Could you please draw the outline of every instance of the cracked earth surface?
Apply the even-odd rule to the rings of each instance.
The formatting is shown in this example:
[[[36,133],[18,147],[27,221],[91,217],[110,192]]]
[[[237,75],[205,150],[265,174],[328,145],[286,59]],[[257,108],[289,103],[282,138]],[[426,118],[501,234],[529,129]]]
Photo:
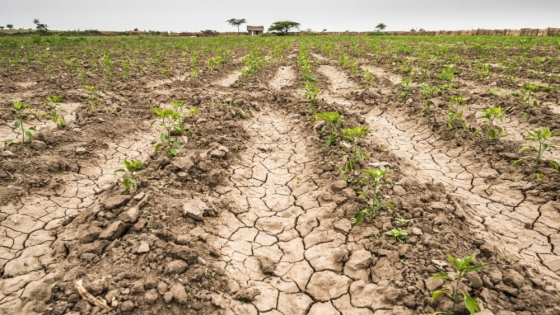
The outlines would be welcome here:
[[[98,160],[91,165],[81,168],[78,173],[62,174],[57,180],[58,184],[20,198],[17,202],[0,207],[1,218],[0,227],[0,267],[3,267],[5,279],[0,279],[0,306],[3,314],[15,314],[21,311],[21,300],[26,298],[40,282],[49,282],[49,271],[57,262],[54,257],[56,249],[51,246],[56,240],[56,229],[78,214],[82,210],[92,205],[96,199],[96,195],[114,184],[119,177],[113,172],[122,166],[123,158],[142,160],[146,158],[146,152],[155,136],[149,133],[133,135],[116,143],[109,143],[107,149],[97,152]]]
[[[365,283],[369,277],[367,268],[371,262],[371,254],[355,243],[361,237],[349,233],[352,226],[349,219],[335,220],[336,204],[329,193],[319,184],[313,172],[315,160],[307,154],[309,145],[291,119],[280,113],[267,111],[256,115],[247,127],[252,140],[241,164],[233,170],[229,178],[230,185],[217,188],[223,203],[227,204],[228,212],[222,213],[221,222],[216,226],[217,242],[222,250],[226,273],[243,289],[259,291],[252,303],[241,304],[238,300],[230,303],[233,314],[371,314],[371,300],[355,308],[350,302],[350,298],[361,300]],[[354,297],[350,295],[352,287],[356,287]],[[344,263],[351,252],[350,261]]]
[[[552,279],[557,283],[560,279],[560,258],[558,234],[560,230],[560,220],[557,215],[560,205],[554,202],[546,202],[539,196],[540,192],[532,188],[532,184],[510,174],[501,174],[487,163],[473,163],[476,152],[466,147],[450,147],[432,131],[426,120],[408,117],[397,110],[384,111],[375,107],[365,117],[372,130],[371,137],[388,148],[392,152],[406,161],[411,165],[410,173],[427,182],[442,182],[451,196],[457,197],[467,205],[465,211],[470,223],[486,234],[489,240],[503,253],[507,253]],[[513,119],[505,121],[506,131],[516,130],[522,124]],[[333,83],[340,80],[326,74]],[[336,74],[330,73],[339,77],[345,77],[343,73]]]

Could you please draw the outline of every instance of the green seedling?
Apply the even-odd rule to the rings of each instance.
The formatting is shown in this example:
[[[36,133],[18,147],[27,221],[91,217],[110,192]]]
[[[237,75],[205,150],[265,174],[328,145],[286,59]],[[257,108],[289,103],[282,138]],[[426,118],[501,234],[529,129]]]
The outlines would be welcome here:
[[[444,312],[439,311],[431,315],[440,314],[455,314],[455,307],[461,298],[459,293],[461,293],[463,301],[467,310],[468,310],[471,315],[481,311],[481,308],[477,301],[466,292],[459,288],[461,281],[465,278],[468,273],[482,269],[486,267],[485,265],[473,264],[476,254],[472,254],[471,256],[461,259],[455,258],[452,254],[447,254],[447,257],[455,269],[456,273],[453,277],[446,272],[444,272],[434,275],[433,278],[454,282],[453,292],[450,292],[444,289],[440,289],[433,292],[432,297],[434,301],[444,294],[451,298],[453,302],[452,309]]]
[[[386,234],[390,236],[394,236],[398,242],[404,243],[406,239],[407,236],[409,235],[407,231],[400,228],[395,228],[387,232]]]
[[[171,104],[172,107],[175,111],[180,113],[180,119],[181,123],[188,122],[188,118],[192,116],[200,113],[200,109],[193,107],[185,110],[186,101],[179,101],[173,100],[172,99]],[[194,132],[189,128],[188,130],[191,132]]]
[[[362,76],[364,82],[363,87],[370,87],[375,85],[375,76],[367,69],[363,71]]]
[[[184,135],[184,133],[181,125],[183,117],[181,113],[170,109],[152,108],[151,111],[159,117],[159,125],[165,129],[165,132],[160,134],[160,141],[155,147],[156,152],[160,150],[162,146],[165,146],[164,154],[171,157],[177,155],[178,151],[183,147],[182,143],[172,138],[172,134]],[[157,119],[151,122],[150,129],[157,120]]]
[[[532,106],[536,107],[540,106],[537,100],[533,100],[533,93],[537,91],[538,87],[536,84],[530,83],[526,83],[528,84],[523,85],[521,92],[523,103],[521,106]]]
[[[46,104],[50,107],[50,111],[46,112],[46,115],[50,115],[51,117],[51,121],[57,125],[55,126],[59,129],[63,129],[66,125],[66,121],[64,117],[64,116],[60,114],[67,112],[63,110],[58,111],[57,106],[58,108],[59,103],[63,101],[62,97],[58,96],[48,96],[47,99]]]
[[[528,152],[536,154],[533,156],[528,156],[522,157],[515,161],[512,165],[523,163],[527,160],[534,160],[534,163],[532,167],[534,174],[535,172],[538,179],[544,176],[542,173],[539,173],[539,166],[542,160],[542,156],[546,151],[551,150],[555,150],[556,146],[548,142],[548,138],[560,136],[560,132],[551,132],[549,127],[545,128],[538,129],[534,131],[528,130],[529,136],[523,138],[525,139],[523,140],[533,142],[535,144],[533,145],[526,146],[519,150],[519,154],[520,153]],[[551,160],[549,162],[558,172],[559,168],[559,165],[557,161]]]
[[[14,129],[18,129],[21,131],[22,137],[21,143],[25,143],[26,136],[31,142],[33,140],[33,136],[31,132],[37,130],[34,126],[27,128],[24,127],[25,120],[28,116],[32,115],[36,117],[37,115],[31,112],[32,107],[31,106],[19,101],[12,101],[17,119],[14,123]],[[7,140],[6,145],[10,145],[14,140]]]
[[[402,218],[396,218],[395,221],[396,222],[400,225],[402,226],[406,226],[411,220]]]
[[[466,97],[462,96],[451,96],[448,105],[449,103],[448,116],[448,127],[455,130],[457,129],[453,123],[457,120],[463,120],[463,114],[460,109],[461,106],[465,104],[465,101]],[[462,126],[466,131],[467,127],[467,126],[465,122],[462,122]]]
[[[318,109],[319,105],[317,97],[319,95],[320,91],[313,82],[305,81],[305,93],[304,98],[310,101],[310,108],[312,112],[314,112]]]
[[[195,67],[194,66],[191,70],[190,74],[190,78],[194,80],[198,79],[200,75],[200,71],[199,68]]]
[[[483,110],[483,116],[479,117],[483,122],[486,126],[486,137],[485,137],[487,141],[498,140],[503,137],[507,137],[507,134],[504,133],[504,128],[498,125],[496,121],[502,122],[506,112],[502,110],[500,106],[496,108],[490,108]],[[479,134],[483,130],[478,130],[473,134],[475,135]]]
[[[454,73],[455,71],[453,66],[447,65],[446,65],[442,71],[437,77],[439,79],[445,81],[452,81],[454,78]]]
[[[86,103],[91,111],[95,111],[97,108],[101,106],[101,100],[99,95],[96,90],[96,86],[89,86],[87,85],[83,87],[85,89],[87,94],[88,94],[86,101]]]
[[[341,136],[352,144],[350,148],[343,148],[343,150],[351,150],[351,155],[349,160],[344,166],[344,173],[352,172],[355,168],[357,162],[365,159],[369,159],[370,156],[367,152],[360,150],[359,146],[361,141],[369,132],[369,126],[360,126],[352,129],[348,128],[343,128],[342,131],[343,135]]]
[[[404,99],[407,99],[409,95],[410,95],[413,89],[412,82],[412,78],[410,77],[406,78],[403,78],[400,83],[399,96]]]
[[[325,145],[329,146],[333,145],[337,143],[340,136],[340,129],[342,120],[345,120],[345,118],[337,112],[324,112],[322,113],[318,113],[314,116],[315,120],[321,120],[325,121],[325,125],[321,128],[321,134],[326,135],[326,140]]]
[[[371,219],[385,206],[393,210],[396,208],[389,202],[385,202],[380,199],[379,195],[384,185],[391,183],[383,178],[388,171],[385,169],[362,169],[362,172],[367,175],[367,178],[362,178],[361,181],[369,187],[368,191],[358,191],[358,195],[362,195],[371,200],[371,204],[369,208],[366,208],[360,211],[354,220],[354,225],[358,225],[362,221],[365,216]]]
[[[429,115],[431,112],[431,106],[434,105],[433,101],[432,101],[428,99],[423,107],[421,108],[420,113],[422,116]]]
[[[149,175],[143,172],[138,172],[138,170],[144,167],[145,163],[135,160],[129,161],[125,158],[123,162],[125,167],[116,170],[115,173],[120,172],[126,173],[125,174],[122,182],[126,189],[136,193],[137,189],[138,176],[148,177]]]

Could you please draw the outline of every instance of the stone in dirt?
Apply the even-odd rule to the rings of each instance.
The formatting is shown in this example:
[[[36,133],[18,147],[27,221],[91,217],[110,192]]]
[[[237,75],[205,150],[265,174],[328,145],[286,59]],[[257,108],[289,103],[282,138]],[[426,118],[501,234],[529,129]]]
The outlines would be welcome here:
[[[103,279],[98,279],[93,281],[87,282],[84,284],[84,288],[90,293],[95,296],[99,295],[104,292],[107,288],[107,282]]]
[[[180,304],[187,304],[188,300],[188,296],[185,289],[184,285],[180,284],[176,284],[171,287],[170,292],[174,301]],[[165,295],[164,298],[165,300]]]
[[[119,215],[119,220],[129,223],[134,223],[138,220],[140,212],[138,208],[137,207],[133,207],[128,210],[124,212]]]
[[[209,155],[212,158],[218,158],[216,159],[222,158],[226,156],[226,152],[217,149],[210,152]]]
[[[128,202],[131,198],[131,196],[129,195],[118,195],[107,198],[104,203],[104,209],[107,210],[111,210],[121,206]]]
[[[274,261],[268,257],[263,257],[265,256],[257,258],[259,259],[259,260],[261,271],[264,273],[262,274],[266,274],[270,275],[273,274],[275,269],[276,269],[276,265]]]
[[[126,301],[121,304],[121,309],[123,312],[127,312],[132,311],[135,307],[134,302],[130,301]]]
[[[366,281],[369,277],[369,272],[368,268],[372,265],[372,256],[370,252],[366,250],[359,250],[353,252],[348,260],[345,265],[344,270],[344,274],[356,280],[362,279]]]
[[[80,147],[77,147],[75,152],[78,154],[83,154],[87,152],[88,151],[84,148]]]
[[[346,219],[341,219],[334,224],[334,230],[338,232],[345,235],[351,230],[352,226],[352,224],[350,220]]]
[[[334,192],[340,192],[347,187],[347,182],[343,180],[337,180],[331,184],[331,188],[333,191]]]
[[[187,263],[181,260],[175,260],[168,263],[165,270],[165,273],[171,275],[176,274],[180,274],[184,272],[187,269],[188,265]]]
[[[351,279],[343,275],[337,274],[331,271],[321,271],[313,274],[307,286],[306,291],[316,300],[325,302],[339,297],[348,292],[348,289],[352,281]]]
[[[140,254],[149,252],[150,250],[149,244],[145,242],[142,242],[136,251],[136,253]]]
[[[255,297],[261,293],[259,289],[253,288],[241,288],[233,297],[234,299],[246,302],[252,302],[255,298]]]
[[[146,291],[146,292],[144,296],[144,300],[147,304],[151,304],[155,302],[158,298],[159,297],[157,291],[154,289],[153,289]]]
[[[185,172],[188,172],[194,165],[194,164],[193,160],[189,157],[177,157],[173,160],[172,164],[176,166],[178,168]]]
[[[31,143],[31,147],[36,150],[42,150],[47,148],[47,146],[45,142],[38,140],[33,140]]]
[[[122,236],[126,230],[126,225],[124,222],[120,221],[115,221],[109,225],[99,236],[100,239],[105,240],[114,240]]]
[[[183,205],[184,213],[187,216],[200,221],[204,220],[203,215],[204,215],[204,211],[209,209],[205,202],[199,199],[192,199],[194,200],[190,200],[186,201]]]

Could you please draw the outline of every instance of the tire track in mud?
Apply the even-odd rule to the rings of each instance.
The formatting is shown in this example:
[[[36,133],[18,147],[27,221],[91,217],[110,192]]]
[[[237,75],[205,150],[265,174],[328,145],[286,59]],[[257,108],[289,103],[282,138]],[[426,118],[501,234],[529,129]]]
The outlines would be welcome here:
[[[22,197],[16,202],[0,207],[0,266],[4,274],[0,282],[0,308],[3,314],[15,314],[22,311],[23,305],[29,298],[29,294],[46,283],[54,282],[55,274],[49,273],[58,262],[56,259],[57,249],[51,247],[58,237],[66,237],[64,233],[57,234],[56,229],[65,225],[67,221],[95,203],[99,193],[113,185],[120,176],[115,174],[115,170],[121,167],[123,158],[142,160],[146,157],[156,136],[148,132],[135,134],[116,143],[109,143],[108,148],[97,152],[98,160],[87,166],[81,168],[78,173],[62,174],[57,179],[57,185],[47,187],[27,196]]]
[[[468,220],[475,228],[474,230],[485,234],[489,243],[495,246],[502,253],[511,255],[520,260],[521,264],[529,266],[552,279],[558,286],[560,278],[560,240],[557,236],[560,231],[560,219],[557,214],[560,205],[552,202],[544,203],[539,191],[532,189],[532,183],[521,180],[520,176],[508,174],[500,174],[487,163],[475,163],[476,152],[468,148],[461,147],[451,148],[431,130],[426,120],[404,116],[399,110],[383,111],[375,107],[365,117],[372,130],[371,137],[410,164],[409,175],[425,182],[443,182],[450,198],[460,201],[466,205],[463,209]],[[338,76],[345,76],[340,71]]]

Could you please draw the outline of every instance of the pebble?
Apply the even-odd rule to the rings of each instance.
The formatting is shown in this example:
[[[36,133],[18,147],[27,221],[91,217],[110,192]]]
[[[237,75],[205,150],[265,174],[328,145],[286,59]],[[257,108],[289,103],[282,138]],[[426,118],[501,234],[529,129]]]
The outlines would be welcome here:
[[[138,248],[136,252],[136,253],[140,254],[149,252],[150,250],[149,244],[145,242],[142,242]]]
[[[31,146],[33,149],[40,150],[46,149],[47,147],[46,143],[42,142],[44,141],[37,140],[33,140],[31,143]]]
[[[75,152],[78,154],[83,154],[87,152],[87,150],[86,149],[82,147],[78,147]]]

